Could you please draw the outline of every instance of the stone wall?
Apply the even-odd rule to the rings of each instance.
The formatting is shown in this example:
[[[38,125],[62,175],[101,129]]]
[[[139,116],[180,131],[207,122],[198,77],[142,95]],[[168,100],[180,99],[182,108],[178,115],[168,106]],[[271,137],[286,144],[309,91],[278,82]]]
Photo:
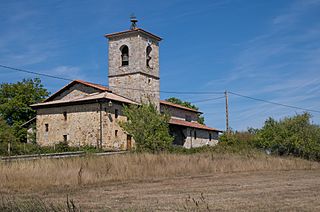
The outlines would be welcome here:
[[[61,99],[65,100],[69,100],[86,96],[86,95],[98,92],[102,92],[101,91],[95,88],[94,88],[79,83],[74,85],[68,89],[67,89],[53,99],[54,100],[61,100]]]
[[[185,142],[183,146],[186,148],[191,148],[205,146],[207,145],[212,146],[216,145],[218,142],[218,132],[210,131],[203,130],[199,129],[186,128],[184,131],[184,133],[186,137]],[[194,131],[196,131],[196,139],[194,136]],[[211,142],[209,138],[210,136],[209,134],[211,134],[211,140]]]
[[[127,35],[119,36],[115,38],[110,38],[108,44],[109,44],[108,61],[108,66],[109,76],[138,72],[143,72],[147,74],[152,75],[159,78],[159,43],[151,38],[148,38],[141,34]],[[121,66],[121,53],[120,49],[122,45],[127,45],[129,50],[129,66]],[[150,43],[152,50],[150,54],[151,58],[150,65],[150,69],[146,65],[146,49]]]
[[[97,146],[100,142],[100,132],[102,132],[102,147],[105,149],[121,149],[123,150],[127,148],[127,135],[117,123],[121,120],[127,120],[122,114],[122,104],[113,103],[112,107],[108,107],[108,103],[97,103],[90,103],[92,104],[87,104],[64,106],[38,109],[37,114],[37,143],[43,146],[51,146],[64,140],[64,135],[67,135],[68,143],[72,146],[81,146],[88,145]],[[115,117],[115,109],[117,109],[119,114],[118,118]],[[64,113],[65,111],[67,115],[67,120],[65,120]],[[48,132],[46,132],[46,124],[48,124]],[[101,125],[99,124],[101,119]]]
[[[109,71],[109,85],[112,91],[117,94],[125,97],[137,102],[144,102],[146,103],[150,101],[159,107],[160,92],[159,91],[160,87],[159,72],[159,42],[140,33],[134,33],[134,34],[118,36],[109,39],[109,65],[108,63]],[[121,66],[121,54],[120,47],[127,44],[129,51],[129,65],[125,66]],[[150,56],[151,56],[150,67],[146,67],[146,50],[149,44],[152,49]]]
[[[186,116],[189,116],[191,119],[191,121],[197,121],[198,119],[197,113],[195,112],[190,111],[177,108],[169,106],[162,104],[160,106],[160,111],[163,112],[167,111],[170,115],[173,118],[182,120],[186,120]]]
[[[159,106],[160,93],[158,92],[153,92],[159,90],[159,80],[138,73],[136,74],[122,76],[112,77],[109,78],[109,86],[113,93],[123,96],[136,102],[142,102],[147,103],[151,102],[157,106],[158,108]],[[133,88],[131,89],[125,89],[127,88]],[[145,91],[140,91],[143,90]]]
[[[127,149],[127,135],[119,125],[119,121],[126,121],[127,119],[122,113],[123,105],[114,101],[111,107],[106,103],[95,103],[76,105],[54,107],[38,109],[37,114],[37,143],[43,146],[52,146],[64,140],[64,135],[67,135],[67,140],[70,146],[79,146],[90,145],[94,146],[101,145],[104,149],[117,150],[123,150]],[[181,130],[181,134],[179,129],[172,129],[177,133],[179,133],[179,139],[186,138],[184,144],[183,141],[176,143],[184,146],[185,148],[198,147],[206,145],[216,145],[218,141],[218,132],[183,127]],[[119,111],[116,119],[115,110]],[[46,133],[46,124],[48,124],[48,130]],[[100,138],[100,133],[102,133],[102,142]],[[211,135],[211,142],[209,139],[209,132]],[[196,131],[196,139],[194,136],[194,131]],[[134,141],[132,138],[132,146],[134,146]],[[64,112],[66,112],[66,121],[65,119]]]

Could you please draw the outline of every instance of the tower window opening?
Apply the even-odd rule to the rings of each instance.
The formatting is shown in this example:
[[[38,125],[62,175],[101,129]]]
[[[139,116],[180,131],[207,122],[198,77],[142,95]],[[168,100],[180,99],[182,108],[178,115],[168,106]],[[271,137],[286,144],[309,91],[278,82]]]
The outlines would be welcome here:
[[[146,66],[150,68],[151,67],[150,64],[151,58],[150,54],[152,50],[152,49],[149,45],[146,49]]]
[[[124,45],[123,46],[122,45],[120,49],[121,53],[121,62],[122,60],[121,64],[122,66],[126,66],[129,65],[129,51],[128,46]]]

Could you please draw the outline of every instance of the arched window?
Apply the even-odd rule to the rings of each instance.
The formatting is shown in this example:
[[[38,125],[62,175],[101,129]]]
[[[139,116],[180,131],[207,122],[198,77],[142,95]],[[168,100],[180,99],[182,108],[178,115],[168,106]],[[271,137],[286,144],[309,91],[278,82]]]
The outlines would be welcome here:
[[[146,66],[149,67],[150,67],[150,63],[151,59],[150,52],[151,54],[152,49],[149,45],[146,49]]]
[[[121,55],[121,64],[122,66],[126,66],[129,65],[129,51],[128,46],[124,45],[120,47]]]

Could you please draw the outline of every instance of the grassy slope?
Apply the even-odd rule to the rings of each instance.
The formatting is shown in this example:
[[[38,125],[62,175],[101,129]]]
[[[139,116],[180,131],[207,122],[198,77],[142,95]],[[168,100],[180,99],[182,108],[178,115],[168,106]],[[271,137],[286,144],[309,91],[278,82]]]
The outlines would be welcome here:
[[[200,153],[191,155],[175,154],[161,154],[157,155],[147,154],[136,154],[116,155],[105,157],[91,157],[60,159],[57,160],[53,159],[30,161],[24,161],[8,163],[0,163],[0,188],[2,191],[7,190],[25,190],[44,189],[57,186],[68,186],[72,187],[82,185],[114,181],[120,182],[130,180],[158,179],[162,178],[203,174],[233,172],[259,171],[274,170],[309,169],[319,168],[319,163],[304,160],[296,158],[284,158],[268,156],[262,154],[258,154],[251,156],[246,156],[227,154]]]

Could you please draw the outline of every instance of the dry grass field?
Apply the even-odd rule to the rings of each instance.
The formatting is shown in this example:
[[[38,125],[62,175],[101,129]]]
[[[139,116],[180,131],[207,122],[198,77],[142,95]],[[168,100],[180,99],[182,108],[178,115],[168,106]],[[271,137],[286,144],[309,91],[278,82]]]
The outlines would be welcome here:
[[[137,154],[117,155],[105,157],[91,157],[50,160],[25,161],[6,163],[0,163],[0,192],[2,197],[13,198],[18,201],[25,201],[31,198],[38,198],[46,202],[57,204],[65,204],[67,196],[73,199],[77,207],[84,211],[202,211],[225,210],[256,210],[272,211],[277,210],[320,211],[320,163],[294,158],[283,158],[260,155],[244,156],[201,153],[189,155],[162,154],[158,155],[144,154]]]

